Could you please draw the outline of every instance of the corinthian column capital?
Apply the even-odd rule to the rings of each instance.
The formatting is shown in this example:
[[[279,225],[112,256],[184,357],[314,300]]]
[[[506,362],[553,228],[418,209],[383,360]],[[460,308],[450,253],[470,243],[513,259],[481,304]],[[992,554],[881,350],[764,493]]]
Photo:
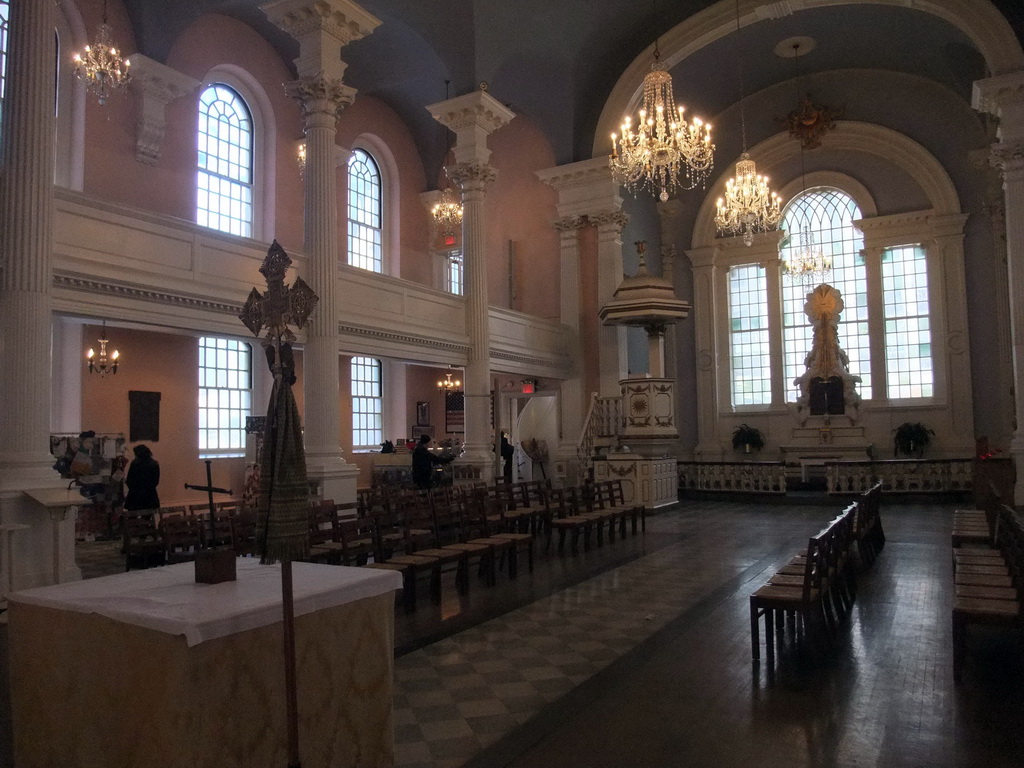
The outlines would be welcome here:
[[[1005,181],[1014,180],[1021,180],[1024,176],[1024,140],[1010,143],[1002,142],[992,146],[990,156],[990,163],[999,170]]]
[[[553,222],[553,226],[559,233],[575,232],[589,224],[588,220],[584,216],[578,215],[572,215],[563,217]]]
[[[616,210],[592,215],[589,217],[591,222],[600,229],[609,228],[614,229],[617,233],[621,233],[629,221],[629,215],[620,210]]]
[[[464,191],[471,190],[482,190],[489,184],[496,180],[497,172],[489,163],[473,161],[475,162],[458,163],[447,167],[446,171],[449,179]]]
[[[342,110],[354,101],[356,90],[342,83],[340,79],[330,78],[321,73],[284,84],[288,95],[300,102],[304,118],[308,121],[316,116],[325,117],[335,120]]]

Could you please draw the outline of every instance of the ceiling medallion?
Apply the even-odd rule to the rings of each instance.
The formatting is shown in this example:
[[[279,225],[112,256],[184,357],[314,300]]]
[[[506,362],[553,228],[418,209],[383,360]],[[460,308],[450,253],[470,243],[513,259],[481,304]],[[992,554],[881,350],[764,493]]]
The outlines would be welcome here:
[[[808,93],[800,99],[798,107],[789,113],[780,123],[787,125],[791,136],[799,140],[803,149],[815,149],[821,146],[823,136],[836,128],[836,120],[841,117],[841,112],[813,101]]]

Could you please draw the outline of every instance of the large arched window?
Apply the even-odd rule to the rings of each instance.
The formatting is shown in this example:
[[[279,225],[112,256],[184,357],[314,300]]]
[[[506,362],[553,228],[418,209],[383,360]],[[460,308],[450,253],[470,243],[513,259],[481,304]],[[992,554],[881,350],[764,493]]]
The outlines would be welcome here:
[[[837,189],[820,187],[808,190],[795,197],[786,208],[781,226],[787,234],[780,254],[784,261],[798,245],[798,234],[809,232],[818,248],[832,259],[832,271],[827,282],[840,291],[845,305],[839,327],[839,343],[849,358],[850,373],[862,377],[857,390],[863,399],[871,399],[871,380],[866,267],[862,258],[863,236],[852,224],[862,215],[852,197]],[[812,329],[803,309],[807,292],[813,288],[784,276],[782,282],[783,341],[785,365],[786,402],[796,402],[800,392],[792,383],[804,370],[804,360],[811,347]]]
[[[204,90],[199,98],[198,143],[197,213],[197,224],[231,234],[251,238],[253,223],[253,134],[250,110],[238,92],[223,83],[214,83]]]
[[[381,175],[377,164],[369,154],[361,149],[354,149],[348,163],[348,197],[347,210],[348,232],[348,264],[375,272],[383,272],[382,243],[382,196]]]

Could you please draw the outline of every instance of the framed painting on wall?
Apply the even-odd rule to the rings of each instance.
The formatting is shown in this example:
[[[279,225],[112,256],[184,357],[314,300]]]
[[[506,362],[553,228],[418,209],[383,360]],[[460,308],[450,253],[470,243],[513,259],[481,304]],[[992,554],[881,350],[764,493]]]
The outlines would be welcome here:
[[[418,401],[416,404],[416,426],[430,426],[430,411],[429,402],[423,401]]]
[[[415,425],[411,427],[411,434],[414,441],[418,441],[421,436],[425,434],[432,439],[434,438],[434,427],[430,425]]]

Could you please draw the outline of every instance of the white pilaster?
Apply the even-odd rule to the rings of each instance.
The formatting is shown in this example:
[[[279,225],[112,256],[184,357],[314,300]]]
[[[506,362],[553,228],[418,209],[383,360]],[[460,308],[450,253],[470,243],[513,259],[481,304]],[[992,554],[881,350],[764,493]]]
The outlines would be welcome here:
[[[304,435],[308,477],[319,486],[319,496],[340,501],[354,500],[357,468],[344,460],[339,444],[340,412],[339,340],[337,287],[339,254],[347,251],[347,243],[339,236],[336,133],[338,116],[354,99],[356,91],[341,81],[346,65],[340,58],[340,48],[371,33],[381,22],[350,0],[278,0],[261,6],[270,20],[298,40],[301,55],[295,60],[299,79],[286,85],[290,95],[301,103],[306,141],[304,248],[309,260],[307,281],[320,300],[310,319],[304,353]]]
[[[1016,395],[1015,411],[1016,429],[1010,448],[1016,471],[1014,502],[1018,506],[1024,504],[1024,397],[1019,393],[1024,392],[1024,72],[1015,72],[975,82],[972,103],[974,109],[992,114],[999,118],[998,143],[992,147],[992,162],[1002,172],[1005,206],[1007,263],[1013,360],[1013,378]]]
[[[0,339],[4,339],[4,364],[0,369],[0,428],[5,439],[0,449],[0,526],[30,526],[12,541],[10,556],[11,583],[15,589],[53,582],[54,555],[74,547],[74,514],[53,526],[45,509],[23,495],[26,489],[57,487],[61,484],[49,453],[51,353],[51,261],[53,216],[55,64],[54,3],[16,0],[11,3],[8,48],[7,78],[5,84],[3,143],[4,173],[0,175],[0,253],[5,262],[0,275]],[[65,580],[81,576],[71,557],[55,578]]]
[[[592,215],[591,220],[598,228],[598,307],[605,307],[613,298],[616,290],[624,277],[621,233],[628,221],[628,215],[617,208]],[[602,324],[598,328],[599,356],[599,393],[601,397],[615,397],[619,395],[619,382],[628,375],[626,332],[625,326],[610,326]]]
[[[718,407],[718,385],[716,373],[718,343],[715,309],[716,246],[707,246],[702,248],[686,251],[693,265],[694,281],[694,291],[692,315],[695,325],[695,336],[697,376],[698,443],[694,451],[694,459],[707,461],[717,459],[721,453],[716,441],[716,430]]]
[[[469,350],[464,380],[466,428],[465,462],[482,465],[486,481],[493,477],[496,456],[492,451],[493,440],[490,427],[491,391],[489,313],[486,266],[486,217],[485,198],[486,188],[496,177],[496,170],[488,164],[490,151],[487,147],[487,137],[494,131],[508,123],[515,115],[484,91],[477,91],[426,107],[434,118],[456,133],[456,143],[454,149],[455,164],[447,169],[449,177],[462,191],[463,213],[462,232],[466,306],[466,326],[469,339]]]

